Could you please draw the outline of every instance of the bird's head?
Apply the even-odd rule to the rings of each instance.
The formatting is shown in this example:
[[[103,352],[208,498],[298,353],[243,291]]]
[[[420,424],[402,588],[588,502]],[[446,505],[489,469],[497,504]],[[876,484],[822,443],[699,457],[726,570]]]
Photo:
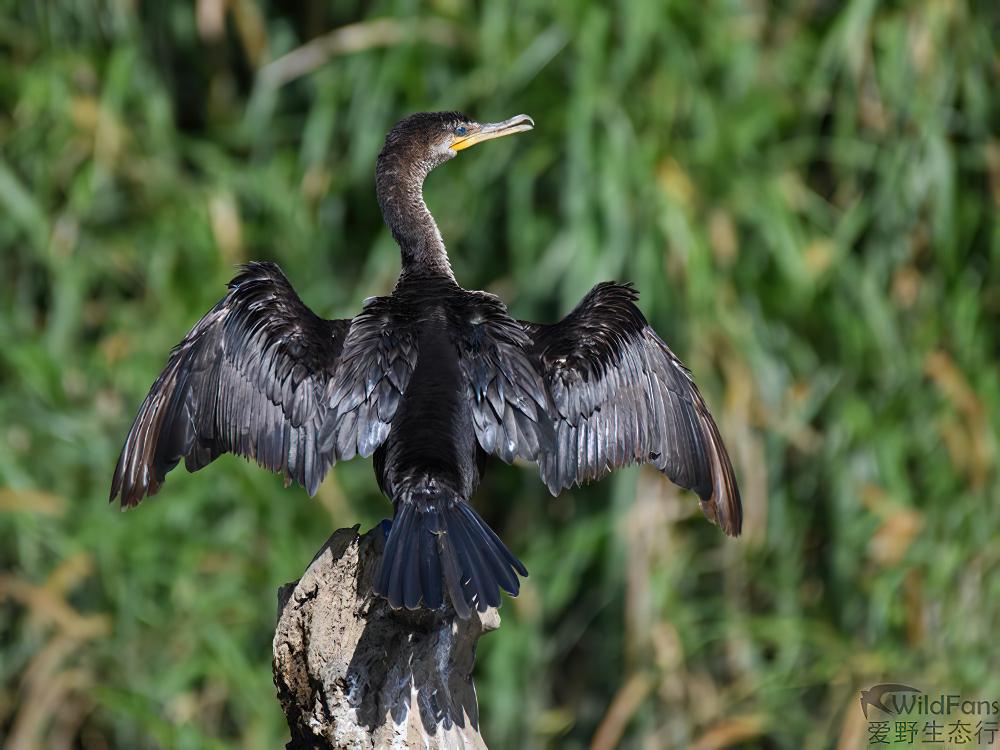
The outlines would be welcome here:
[[[387,135],[383,149],[379,157],[379,163],[389,160],[399,161],[408,166],[420,166],[425,175],[433,168],[453,157],[460,151],[481,142],[533,129],[534,123],[529,116],[521,114],[498,123],[479,123],[458,112],[415,113],[398,122]]]

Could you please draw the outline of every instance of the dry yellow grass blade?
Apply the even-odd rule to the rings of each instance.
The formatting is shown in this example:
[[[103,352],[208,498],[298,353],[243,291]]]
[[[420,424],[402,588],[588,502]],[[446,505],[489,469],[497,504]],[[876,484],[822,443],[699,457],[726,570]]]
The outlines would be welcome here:
[[[628,724],[655,685],[652,676],[645,672],[636,672],[620,688],[599,725],[590,745],[591,750],[610,750],[617,747]]]
[[[982,488],[992,467],[995,450],[988,419],[988,411],[983,402],[970,385],[968,379],[949,354],[939,350],[929,353],[925,361],[925,372],[934,382],[940,391],[963,417],[961,428],[952,421],[944,420],[939,425],[953,463],[966,473],[975,488]]]
[[[64,513],[66,505],[65,499],[55,494],[39,490],[17,490],[9,488],[0,488],[0,512],[26,512],[55,517],[61,517]]]
[[[691,745],[691,750],[721,750],[760,736],[764,732],[766,725],[766,718],[761,715],[746,715],[727,718],[710,728]]]
[[[420,41],[445,46],[455,46],[459,39],[458,29],[454,24],[438,19],[426,19],[408,20],[385,18],[342,26],[297,48],[264,66],[260,71],[261,79],[265,84],[275,87],[282,86],[317,69],[334,57],[375,48]]]

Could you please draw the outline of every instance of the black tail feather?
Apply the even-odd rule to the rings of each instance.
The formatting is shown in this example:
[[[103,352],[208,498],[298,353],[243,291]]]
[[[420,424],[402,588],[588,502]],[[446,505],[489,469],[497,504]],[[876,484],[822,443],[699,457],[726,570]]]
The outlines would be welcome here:
[[[415,609],[421,606],[433,609],[443,607],[445,590],[459,616],[467,619],[473,609],[483,612],[490,606],[500,606],[500,587],[515,597],[520,589],[517,575],[527,576],[527,570],[474,510],[461,498],[437,493],[417,493],[397,502],[392,528],[385,545],[380,571],[375,584],[375,593],[386,597],[393,608]]]
[[[497,607],[500,602],[499,585],[488,568],[478,548],[482,541],[482,535],[472,536],[468,525],[458,522],[458,516],[448,519],[451,542],[456,551],[457,558],[468,563],[461,566],[463,574],[463,581],[467,581],[467,588],[475,594],[468,602],[470,606],[482,607],[483,612],[489,606]]]

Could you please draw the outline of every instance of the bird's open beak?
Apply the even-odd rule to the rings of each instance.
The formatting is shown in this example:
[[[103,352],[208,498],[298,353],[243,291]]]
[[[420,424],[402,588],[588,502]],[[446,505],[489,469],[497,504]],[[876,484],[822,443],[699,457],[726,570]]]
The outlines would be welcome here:
[[[521,114],[499,123],[478,124],[470,128],[470,133],[460,137],[456,136],[450,147],[457,152],[484,141],[530,130],[535,126],[531,117]]]

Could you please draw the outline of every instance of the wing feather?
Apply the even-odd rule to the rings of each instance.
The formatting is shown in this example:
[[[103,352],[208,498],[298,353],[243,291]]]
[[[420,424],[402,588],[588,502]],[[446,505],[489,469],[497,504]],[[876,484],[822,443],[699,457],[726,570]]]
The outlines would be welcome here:
[[[635,462],[650,462],[677,484],[698,493],[704,513],[730,535],[739,535],[742,523],[742,505],[731,462],[716,425],[689,371],[651,328],[635,304],[638,295],[630,285],[607,283],[596,286],[564,320],[553,325],[521,324],[531,339],[530,361],[542,376],[550,396],[556,436],[550,447],[542,446],[538,458],[541,476],[553,495],[572,485],[599,479],[615,469]]]
[[[320,444],[322,450],[334,450],[338,459],[347,459],[355,456],[370,457],[388,436],[391,424],[417,363],[416,335],[408,326],[405,311],[396,310],[396,302],[390,297],[375,297],[366,302],[364,309],[352,322],[344,342],[339,366],[330,383],[328,400],[332,413],[321,431]]]
[[[545,385],[539,373],[529,359],[530,339],[520,324],[510,317],[500,299],[488,293],[469,293],[464,304],[449,311],[452,330],[456,332],[456,340],[463,377],[468,386],[476,439],[483,451],[511,464],[516,458],[537,462],[543,446],[550,446],[554,438]]]
[[[196,324],[174,351],[147,396],[126,439],[112,480],[111,499],[120,498],[123,506],[133,506],[159,490],[167,473],[183,458],[188,471],[197,471],[225,452],[241,455],[302,484],[313,494],[333,461],[332,453],[318,450],[316,438],[329,410],[324,398],[350,321],[321,319],[303,304],[279,268],[272,263],[251,263],[230,283],[227,295]]]

